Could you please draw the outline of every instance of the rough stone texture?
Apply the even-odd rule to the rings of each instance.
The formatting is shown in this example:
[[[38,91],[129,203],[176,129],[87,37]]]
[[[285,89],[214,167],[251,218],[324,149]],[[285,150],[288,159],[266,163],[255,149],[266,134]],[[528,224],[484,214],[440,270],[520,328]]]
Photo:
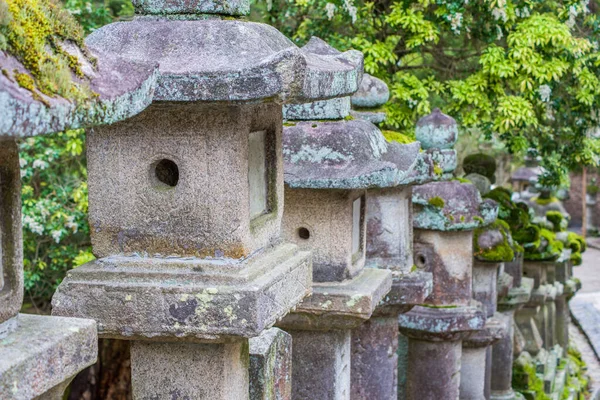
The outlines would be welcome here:
[[[365,239],[366,241],[364,210],[367,200],[365,190],[337,190],[291,189],[286,187],[285,192],[283,223],[284,237],[287,242],[294,243],[304,250],[312,251],[313,273],[313,279],[318,282],[342,281],[356,276],[363,268],[365,264]],[[353,237],[358,232],[353,232],[353,204],[357,199],[361,199],[361,210],[359,236],[359,248],[358,252],[353,252]]]
[[[332,99],[300,104],[288,104],[284,106],[284,118],[287,120],[318,120],[329,119],[334,120],[343,119],[350,115],[350,97],[341,97]]]
[[[232,343],[210,344],[182,343],[161,343],[138,341],[132,342],[131,349],[133,398],[137,400],[169,399],[176,400],[196,399],[219,400],[239,399],[244,400],[249,398],[248,381],[248,375],[249,357],[247,340],[240,340]]]
[[[391,272],[384,270],[368,269],[364,270],[353,279],[340,282],[333,282],[313,283],[313,293],[299,304],[294,311],[286,315],[276,326],[286,329],[304,330],[354,329],[370,318],[377,305],[390,290],[392,281]]]
[[[94,318],[97,322],[100,337],[126,339],[212,341],[241,336],[247,338],[259,335],[261,331],[271,326],[310,292],[311,274],[309,253],[298,251],[296,245],[284,244],[256,254],[243,261],[208,260],[172,258],[108,257],[88,263],[69,272],[53,298],[53,315]]]
[[[371,75],[364,73],[358,91],[352,95],[352,106],[356,108],[376,108],[381,106],[388,102],[390,95],[388,87],[382,80]]]
[[[134,0],[133,4],[135,7],[136,13],[141,14],[159,15],[182,14],[213,14],[237,16],[241,16],[249,14],[250,10],[250,2],[247,0],[205,0],[201,1],[189,0]]]
[[[319,39],[314,38],[301,50],[275,28],[265,24],[233,20],[210,19],[189,21],[152,19],[143,18],[128,22],[119,22],[107,25],[95,31],[85,40],[91,48],[122,55],[126,59],[144,62],[159,62],[160,76],[154,99],[158,101],[253,101],[304,102],[347,95],[356,91],[362,75],[363,63],[362,53],[352,50],[342,54]]]
[[[350,113],[351,116],[356,119],[362,119],[377,125],[385,121],[387,116],[386,112],[381,111],[379,112],[363,111],[351,110]]]
[[[482,175],[476,173],[472,173],[465,176],[465,179],[469,180],[475,186],[482,196],[486,194],[490,191],[491,184],[488,178]]]
[[[131,117],[144,109],[151,103],[158,77],[157,60],[136,61],[128,60],[100,51],[92,51],[91,55],[97,59],[97,66],[93,66],[83,58],[79,49],[65,47],[82,62],[82,70],[86,76],[83,80],[97,96],[83,103],[76,103],[60,97],[49,97],[43,94],[38,94],[39,98],[35,99],[32,92],[19,86],[13,76],[8,77],[0,73],[0,136],[15,136],[20,137],[37,135],[100,124],[110,124]],[[16,70],[20,73],[29,73],[18,60],[4,52],[0,52],[0,66],[10,74]]]
[[[515,314],[515,321],[524,342],[523,350],[533,355],[537,354],[542,349],[543,341],[534,319],[540,307],[524,307]]]
[[[430,342],[411,338],[409,341],[408,356],[407,387],[406,400],[459,399],[459,386],[461,378],[461,359],[462,349],[460,341],[438,342]]]
[[[0,324],[14,317],[20,310],[23,298],[23,262],[21,216],[21,189],[19,160],[17,144],[13,139],[0,140],[0,277]],[[14,324],[6,324],[2,330],[6,334],[14,328]]]
[[[349,399],[351,387],[350,379],[351,375],[351,335],[349,330],[334,330],[325,332],[300,330],[302,331],[289,331],[293,339],[293,353],[292,388],[293,392],[292,399],[297,400],[313,399],[326,400],[345,400]]]
[[[457,341],[483,328],[486,320],[485,315],[478,304],[468,306],[458,306],[443,308],[439,308],[423,306],[416,306],[408,312],[399,316],[399,322],[400,332],[411,339],[424,340],[439,342]]]
[[[0,397],[4,399],[27,400],[43,395],[65,381],[69,381],[74,375],[96,361],[97,353],[97,346],[96,323],[91,320],[65,318],[19,314],[18,319],[18,329],[0,340]]]
[[[409,311],[415,305],[425,303],[433,289],[433,280],[431,272],[416,271],[403,275],[393,275],[392,287],[382,300],[375,311],[374,315],[381,316],[388,316]]]
[[[292,338],[288,333],[276,328],[272,328],[262,332],[260,336],[249,339],[250,365],[249,369],[250,381],[250,400],[290,400],[292,392]]]
[[[475,186],[471,184],[464,184],[457,181],[445,181],[443,182],[433,182],[414,188],[412,198],[414,215],[413,224],[415,228],[444,231],[461,230],[468,230],[491,223],[496,219],[498,210],[497,203],[488,199],[482,200],[480,195]]]
[[[397,353],[398,341],[398,329],[397,314],[390,317],[373,317],[352,332],[351,393],[350,399],[355,400],[388,399],[397,399],[397,389],[398,357]]]
[[[151,256],[185,256],[242,259],[280,238],[280,222],[283,212],[283,173],[281,159],[281,107],[275,104],[255,105],[207,105],[191,104],[164,104],[154,105],[134,118],[110,126],[94,128],[88,135],[89,220],[94,254],[98,257],[120,254]],[[249,153],[250,132],[266,131],[267,211],[253,220],[250,213]],[[158,179],[158,162],[168,160],[176,164],[178,179],[173,187]]]
[[[444,114],[437,108],[432,111],[432,113],[418,120],[415,133],[417,139],[421,144],[422,148],[427,149],[435,148],[442,149],[448,149],[453,147],[458,138],[458,128],[455,120],[449,116]]]
[[[485,309],[487,317],[493,316],[497,308],[497,273],[500,263],[484,262],[475,260],[473,266],[473,299],[481,302]]]
[[[283,145],[285,184],[292,188],[339,189],[351,189],[395,186],[413,174],[419,158],[419,143],[415,142],[407,145],[387,142],[379,129],[368,121],[360,120],[338,121],[303,121],[284,127]]]
[[[472,231],[444,232],[419,229],[415,229],[414,253],[415,264],[418,270],[433,273],[433,287],[431,295],[427,299],[427,303],[437,306],[460,305],[467,305],[471,302],[472,290]]]
[[[516,288],[521,285],[521,279],[523,275],[523,253],[516,253],[514,261],[504,262],[504,271],[509,274],[513,277],[513,284]]]
[[[512,386],[513,346],[514,336],[514,309],[502,312],[506,324],[507,330],[505,335],[497,342],[492,346],[491,381],[491,394],[490,398],[494,400],[515,400],[515,395]]]
[[[460,380],[460,385],[459,387],[461,400],[485,400],[484,390],[486,370],[486,348],[469,348],[463,346],[461,359]]]
[[[414,264],[413,255],[412,203],[411,202],[412,190],[410,186],[402,186],[393,188],[368,191],[368,197],[366,213],[367,222],[366,255],[366,265],[370,267],[385,268],[398,273],[409,273]]]

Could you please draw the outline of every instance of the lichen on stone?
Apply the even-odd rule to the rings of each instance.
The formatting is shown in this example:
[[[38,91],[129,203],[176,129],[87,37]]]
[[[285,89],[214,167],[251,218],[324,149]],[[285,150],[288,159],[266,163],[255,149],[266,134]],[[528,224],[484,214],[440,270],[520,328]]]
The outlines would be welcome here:
[[[95,63],[93,58],[87,55],[84,44],[82,29],[72,16],[54,0],[0,0],[0,46],[23,64],[27,72],[13,73],[13,79],[22,87],[34,93],[38,92],[51,97],[58,96],[72,100],[82,100],[94,96],[88,84],[84,78],[78,58],[66,51],[66,44],[70,43],[78,47],[91,64]],[[25,79],[24,74],[30,77]]]

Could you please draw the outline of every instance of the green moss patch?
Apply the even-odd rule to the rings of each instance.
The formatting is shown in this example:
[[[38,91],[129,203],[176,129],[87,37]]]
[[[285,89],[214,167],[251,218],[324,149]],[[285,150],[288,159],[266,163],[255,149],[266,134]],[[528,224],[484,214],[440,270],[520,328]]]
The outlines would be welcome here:
[[[441,197],[437,196],[435,197],[433,197],[428,200],[428,204],[438,208],[444,208],[445,204],[445,202]]]
[[[547,205],[554,202],[559,202],[559,201],[556,197],[552,196],[547,198],[543,198],[539,196],[537,197],[535,197],[531,200],[533,201],[537,204],[542,205]]]
[[[74,77],[84,78],[77,58],[67,53],[61,44],[65,42],[71,42],[78,46],[86,54],[82,29],[70,14],[60,6],[56,0],[0,0],[0,42],[6,51],[18,59],[24,66],[30,74],[21,73],[13,75],[16,82],[24,88],[33,92],[39,92],[51,97],[58,96],[69,99],[78,100],[90,98],[93,94],[85,80],[77,83]],[[88,56],[88,60],[93,64],[94,60]],[[27,74],[29,78],[22,76]]]
[[[471,173],[475,173],[487,177],[491,183],[495,182],[496,161],[493,157],[486,154],[480,153],[472,154],[466,157],[463,161],[463,169],[467,175]]]
[[[387,130],[383,130],[382,133],[385,138],[388,142],[396,142],[402,144],[407,144],[414,143],[416,140],[414,136],[409,135],[405,134],[395,131]]]
[[[566,218],[564,216],[561,212],[552,210],[551,211],[547,211],[546,215],[546,219],[550,222],[552,223],[554,232],[562,232],[566,230],[567,222]]]
[[[486,227],[480,227],[475,229],[473,237],[473,245],[474,257],[481,260],[493,262],[506,262],[511,261],[515,258],[515,254],[510,233],[510,228],[507,223],[501,220],[497,220]],[[503,239],[501,242],[490,248],[480,248],[479,241],[481,235],[489,231],[497,231],[501,233]]]
[[[536,247],[524,246],[525,250],[524,259],[533,261],[548,260],[556,260],[561,254],[564,248],[564,246],[562,242],[556,239],[556,234],[549,230],[542,228],[540,231],[540,244]]]

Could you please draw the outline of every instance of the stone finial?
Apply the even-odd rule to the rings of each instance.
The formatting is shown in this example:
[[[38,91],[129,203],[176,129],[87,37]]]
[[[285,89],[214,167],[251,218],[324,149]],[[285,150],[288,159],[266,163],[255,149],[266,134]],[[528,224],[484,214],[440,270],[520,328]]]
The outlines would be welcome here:
[[[368,74],[364,74],[358,91],[352,97],[352,104],[353,108],[352,115],[357,118],[365,119],[375,124],[379,124],[385,120],[386,116],[385,110],[381,108],[389,99],[390,95],[388,87],[383,81]]]
[[[435,108],[432,113],[418,120],[416,130],[416,139],[421,143],[421,147],[424,149],[436,148],[443,149],[451,148],[456,142],[458,138],[458,130],[456,122],[452,117],[444,114],[437,108]]]
[[[471,230],[481,226],[487,225],[496,219],[498,210],[497,202],[487,199],[482,201],[481,196],[474,185],[461,183],[457,181],[447,181],[443,182],[434,182],[414,188],[412,200],[414,205],[414,220],[413,224],[415,228],[444,231]]]
[[[390,97],[388,86],[380,79],[368,74],[364,74],[358,90],[352,97],[352,106],[359,108],[376,108],[386,104]]]

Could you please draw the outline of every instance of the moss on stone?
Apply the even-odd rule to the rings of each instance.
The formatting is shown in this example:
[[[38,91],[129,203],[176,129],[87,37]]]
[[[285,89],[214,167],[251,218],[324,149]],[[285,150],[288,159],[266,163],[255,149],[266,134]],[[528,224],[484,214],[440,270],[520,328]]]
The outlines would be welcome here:
[[[540,244],[536,247],[525,245],[524,259],[532,261],[551,260],[556,260],[562,253],[564,246],[562,242],[556,239],[556,234],[548,229],[540,228]]]
[[[33,78],[29,75],[25,73],[19,73],[18,70],[15,70],[14,75],[14,77],[16,81],[19,85],[20,86],[28,90],[33,91],[35,90],[35,82]]]
[[[523,394],[530,394],[534,395],[528,397],[538,400],[550,400],[550,398],[544,391],[544,380],[537,375],[535,365],[529,354],[524,352],[513,362],[513,368],[512,385],[514,389]]]
[[[445,202],[441,197],[437,196],[435,197],[433,197],[428,200],[428,204],[438,208],[444,208],[445,204]]]
[[[480,260],[492,262],[506,262],[511,261],[515,258],[515,254],[512,241],[510,234],[510,228],[506,222],[498,219],[497,220],[485,227],[479,227],[475,229],[473,237],[473,247],[474,257]],[[489,231],[497,231],[501,233],[503,239],[501,242],[490,248],[480,248],[479,239],[482,234]]]
[[[532,201],[539,205],[547,205],[554,202],[558,202],[559,201],[556,197],[552,196],[548,198],[543,198],[539,196],[532,198]]]
[[[456,177],[451,180],[456,181],[457,181],[461,183],[469,183],[467,184],[473,183],[470,180],[462,177]]]
[[[561,212],[553,210],[551,210],[546,212],[546,219],[552,223],[554,232],[561,232],[566,230],[566,219]]]
[[[525,247],[539,247],[540,235],[540,228],[534,225],[529,225],[517,231],[512,230],[512,236],[514,240],[521,244]]]
[[[572,261],[573,266],[578,266],[582,264],[582,257],[581,253],[577,252],[573,252],[575,253],[571,253],[570,258],[571,263]]]
[[[82,29],[70,14],[60,6],[56,0],[0,0],[0,34],[6,39],[6,50],[20,61],[30,74],[29,79],[19,76],[15,76],[15,80],[23,87],[33,92],[38,91],[48,96],[58,96],[73,100],[82,100],[94,96],[85,80],[77,83],[72,77],[83,77],[79,60],[64,49],[64,43],[71,42],[78,46],[86,57],[87,52],[84,45]]]
[[[296,123],[290,122],[284,122],[283,125],[285,127],[292,127],[297,125]]]
[[[413,143],[417,140],[413,137],[415,136],[410,136],[399,132],[388,130],[383,130],[382,133],[385,138],[388,142],[396,142],[402,144],[408,144]]]
[[[347,121],[351,121],[355,119],[352,115],[349,115],[345,117],[344,120]]]
[[[483,218],[479,216],[474,216],[473,219],[475,221],[479,223],[479,224],[483,224],[485,222]]]

